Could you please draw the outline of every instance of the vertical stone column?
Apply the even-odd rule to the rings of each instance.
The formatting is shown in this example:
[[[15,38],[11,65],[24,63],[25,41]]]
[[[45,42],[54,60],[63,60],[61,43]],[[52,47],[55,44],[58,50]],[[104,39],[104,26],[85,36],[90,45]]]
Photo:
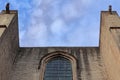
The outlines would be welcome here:
[[[12,66],[14,63],[15,55],[16,57],[19,47],[18,32],[18,15],[16,10],[10,10],[10,13],[8,14],[7,15],[5,10],[3,10],[0,14],[0,80],[11,80],[10,77]]]
[[[107,74],[108,80],[119,80],[120,78],[119,74],[120,76],[120,50],[118,46],[118,44],[111,31],[113,29],[110,27],[120,27],[120,19],[116,11],[112,11],[111,6],[109,10],[110,11],[102,11],[101,14],[101,21],[100,26],[101,24],[100,28],[101,26],[100,33],[100,52],[102,56],[102,58],[104,62]]]

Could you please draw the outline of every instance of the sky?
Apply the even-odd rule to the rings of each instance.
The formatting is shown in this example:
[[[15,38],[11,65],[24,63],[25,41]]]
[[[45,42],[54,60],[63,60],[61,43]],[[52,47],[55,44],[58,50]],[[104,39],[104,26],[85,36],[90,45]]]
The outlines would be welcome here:
[[[118,0],[0,0],[0,11],[4,9],[7,2],[11,3],[10,4],[10,9],[13,10],[18,10],[19,22],[19,38],[20,46],[23,47],[55,47],[59,46],[64,47],[75,47],[97,46],[99,45],[99,41],[100,23],[100,12],[103,10],[108,10],[108,6],[111,5],[113,6],[113,10],[117,11],[119,15],[120,11],[120,4],[119,6],[120,1]]]

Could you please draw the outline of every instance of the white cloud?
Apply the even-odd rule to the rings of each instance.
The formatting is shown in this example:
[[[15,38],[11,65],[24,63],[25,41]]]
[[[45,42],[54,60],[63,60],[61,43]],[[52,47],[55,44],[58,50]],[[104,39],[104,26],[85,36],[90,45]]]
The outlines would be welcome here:
[[[66,27],[65,29],[66,25],[65,23],[62,19],[58,19],[54,21],[51,25],[51,32],[56,35],[60,35],[64,33],[65,33],[65,31]]]
[[[63,15],[66,20],[70,20],[78,17],[79,15],[75,5],[71,3],[69,4],[64,4],[63,8],[62,6],[62,11]]]
[[[92,35],[92,30],[88,31],[86,30],[88,30],[86,26],[88,25],[86,21],[88,20],[86,20],[84,21],[84,17],[82,17],[87,15],[83,13],[87,13],[87,9],[91,3],[92,0],[73,0],[69,1],[61,0],[32,0],[32,9],[29,5],[31,6],[31,4],[27,4],[28,11],[33,13],[30,13],[30,18],[29,16],[30,21],[27,29],[22,33],[21,38],[22,36],[21,42],[22,40],[22,46],[65,46],[70,45],[70,46],[74,45],[78,46],[79,45],[86,45],[89,43],[86,41],[94,41],[91,39],[95,39],[96,37],[96,35]],[[74,24],[74,27],[70,25],[70,24]],[[95,26],[97,25],[92,25],[89,27]],[[80,24],[77,23],[78,22],[80,22]],[[95,43],[94,43],[92,44],[97,44]],[[20,6],[18,6],[19,7],[20,9]],[[74,23],[75,22],[76,22],[76,24]],[[80,19],[81,18],[83,19]]]
[[[32,24],[28,29],[25,34],[26,34],[25,37],[26,35],[25,39],[26,41],[25,42],[28,46],[32,46],[30,45],[35,46],[42,45],[42,46],[47,44],[47,28],[45,24],[41,22],[42,23],[36,24]]]

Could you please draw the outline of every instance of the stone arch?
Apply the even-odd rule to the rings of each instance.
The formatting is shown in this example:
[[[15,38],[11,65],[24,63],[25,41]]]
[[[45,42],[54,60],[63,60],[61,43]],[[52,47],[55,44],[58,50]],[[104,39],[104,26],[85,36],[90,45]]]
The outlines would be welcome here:
[[[70,60],[72,67],[72,72],[73,80],[77,80],[77,65],[76,58],[75,57],[71,55],[66,52],[60,51],[57,51],[49,53],[47,55],[43,56],[41,60],[39,65],[40,67],[40,80],[43,80],[44,78],[44,74],[47,62],[55,57],[59,57],[57,56],[63,57],[69,60]]]

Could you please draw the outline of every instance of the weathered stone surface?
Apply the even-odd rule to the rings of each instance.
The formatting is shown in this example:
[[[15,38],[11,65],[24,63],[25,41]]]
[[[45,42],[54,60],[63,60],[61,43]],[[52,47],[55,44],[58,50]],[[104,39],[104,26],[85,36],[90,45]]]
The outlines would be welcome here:
[[[6,30],[5,28],[3,32],[2,30],[2,33],[0,31],[0,35],[1,33],[2,35],[0,37],[0,80],[11,80],[10,78],[11,74],[11,70],[14,60],[15,57],[18,52],[19,45],[18,42],[19,42],[18,37],[18,19],[17,14],[0,14],[0,25],[5,25],[7,26]],[[1,27],[0,29],[1,30]]]
[[[72,55],[77,59],[78,63],[77,63],[78,65],[77,66],[78,80],[106,80],[106,76],[105,76],[103,62],[101,61],[101,57],[99,52],[99,48],[97,47],[79,48],[61,48],[57,47],[59,48],[21,48],[19,51],[19,55],[17,55],[14,65],[13,64],[12,80],[39,80],[39,76],[41,75],[38,68],[39,64],[39,62],[44,55],[49,54],[52,52],[57,51],[62,51],[66,52],[71,55]]]
[[[102,55],[102,59],[105,65],[105,70],[106,68],[108,80],[119,80],[120,78],[120,53],[119,44],[120,44],[118,40],[119,38],[119,29],[117,33],[116,32],[114,29],[117,29],[115,28],[120,26],[120,19],[117,13],[118,12],[113,11],[111,15],[110,13],[106,11],[102,11],[101,14],[101,26],[100,41],[100,54]],[[111,28],[112,27],[114,28]]]
[[[114,40],[118,46],[120,50],[120,25],[119,27],[111,29],[110,32],[111,30],[111,35],[113,36]]]
[[[18,32],[18,17],[16,11],[13,10],[12,12],[10,9],[10,14],[5,14],[5,11],[3,11],[0,15],[0,25],[4,25],[7,27],[1,27],[0,30],[0,80],[40,80],[40,71],[38,68],[40,64],[41,59],[46,55],[53,53],[51,52],[55,52],[59,51],[64,52],[70,55],[74,56],[77,61],[77,76],[78,80],[119,80],[120,78],[120,32],[120,19],[118,15],[115,11],[112,11],[111,13],[107,11],[102,11],[101,15],[101,19],[100,42],[100,46],[98,47],[51,47],[47,48],[47,47],[42,48],[42,47],[35,48],[19,47]]]

